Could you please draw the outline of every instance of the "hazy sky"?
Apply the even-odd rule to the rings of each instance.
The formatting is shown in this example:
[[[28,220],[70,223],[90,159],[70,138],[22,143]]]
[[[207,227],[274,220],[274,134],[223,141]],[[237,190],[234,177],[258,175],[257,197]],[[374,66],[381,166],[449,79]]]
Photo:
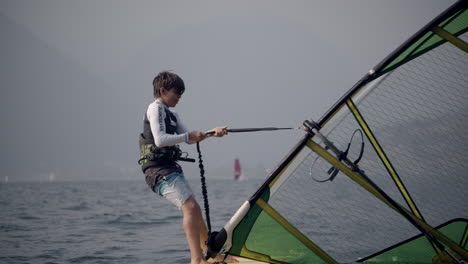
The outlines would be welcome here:
[[[137,164],[138,154],[137,136],[141,132],[143,115],[152,99],[152,79],[161,70],[173,70],[185,80],[186,92],[175,110],[192,130],[206,130],[223,124],[231,127],[298,126],[306,119],[317,119],[367,72],[409,37],[455,1],[427,0],[285,1],[128,1],[0,0],[0,19],[1,95],[0,100],[1,144],[0,179],[8,175],[9,179],[41,179],[53,172],[57,179],[73,179],[142,177]],[[218,168],[232,168],[234,158],[239,157],[245,167],[274,168],[301,136],[302,131],[249,134],[231,134],[222,139],[209,139],[201,144],[209,177],[232,177],[220,174]],[[196,177],[197,165],[184,163],[188,177]],[[180,146],[195,157],[195,145]]]

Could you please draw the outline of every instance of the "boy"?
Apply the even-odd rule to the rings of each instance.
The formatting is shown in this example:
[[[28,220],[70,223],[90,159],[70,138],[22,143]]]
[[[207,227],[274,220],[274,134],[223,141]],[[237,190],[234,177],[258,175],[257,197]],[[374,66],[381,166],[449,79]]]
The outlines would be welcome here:
[[[189,131],[181,121],[177,113],[169,109],[176,106],[185,90],[184,81],[176,74],[171,72],[163,71],[154,78],[153,85],[155,101],[149,105],[144,120],[144,130],[140,137],[140,152],[141,158],[139,162],[145,175],[146,182],[154,192],[164,197],[177,206],[183,212],[183,226],[189,246],[191,255],[191,264],[209,264],[203,258],[202,247],[206,248],[205,243],[207,236],[207,228],[203,219],[200,207],[194,197],[191,189],[184,177],[182,169],[176,160],[181,154],[177,144],[184,142],[190,144],[204,140],[207,136],[204,132],[196,131]],[[227,127],[215,127],[213,136],[221,137],[227,134]]]

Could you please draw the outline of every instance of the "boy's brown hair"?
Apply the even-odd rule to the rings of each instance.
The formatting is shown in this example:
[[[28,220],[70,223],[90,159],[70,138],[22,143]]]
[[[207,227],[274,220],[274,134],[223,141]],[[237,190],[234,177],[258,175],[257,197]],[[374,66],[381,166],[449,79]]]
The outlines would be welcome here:
[[[169,91],[169,90],[174,89],[176,93],[181,95],[183,94],[185,90],[185,86],[183,80],[176,74],[171,72],[165,71],[161,71],[153,80],[153,87],[154,97],[156,98],[160,97],[160,88],[164,88]]]

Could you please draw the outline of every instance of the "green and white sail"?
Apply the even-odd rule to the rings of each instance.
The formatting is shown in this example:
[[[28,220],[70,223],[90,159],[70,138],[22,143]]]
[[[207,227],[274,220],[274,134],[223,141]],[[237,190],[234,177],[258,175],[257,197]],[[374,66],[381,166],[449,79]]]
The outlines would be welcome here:
[[[468,99],[468,20],[467,1],[462,0],[452,6],[429,23],[361,79],[316,123],[316,132],[309,130],[271,174],[260,188],[236,213],[224,227],[219,240],[223,243],[223,252],[269,263],[347,263],[357,261],[387,263],[430,263],[468,259],[467,245],[468,235]],[[349,150],[346,156],[338,156],[325,141],[342,151]],[[357,164],[362,173],[346,160],[360,160]]]

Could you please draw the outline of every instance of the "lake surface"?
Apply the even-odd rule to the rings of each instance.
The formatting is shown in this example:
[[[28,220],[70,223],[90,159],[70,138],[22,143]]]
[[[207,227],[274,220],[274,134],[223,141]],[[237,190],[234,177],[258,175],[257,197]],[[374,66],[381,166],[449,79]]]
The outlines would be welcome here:
[[[26,183],[12,182],[0,184],[0,263],[14,264],[19,263],[148,263],[190,263],[189,252],[182,226],[182,214],[177,208],[151,191],[146,185],[142,175],[141,180],[127,181],[47,182],[36,182]],[[239,182],[208,178],[207,183],[213,231],[220,230],[235,212],[256,190],[261,184],[263,180],[250,180]],[[189,180],[191,185],[202,208],[203,204],[199,180]]]

